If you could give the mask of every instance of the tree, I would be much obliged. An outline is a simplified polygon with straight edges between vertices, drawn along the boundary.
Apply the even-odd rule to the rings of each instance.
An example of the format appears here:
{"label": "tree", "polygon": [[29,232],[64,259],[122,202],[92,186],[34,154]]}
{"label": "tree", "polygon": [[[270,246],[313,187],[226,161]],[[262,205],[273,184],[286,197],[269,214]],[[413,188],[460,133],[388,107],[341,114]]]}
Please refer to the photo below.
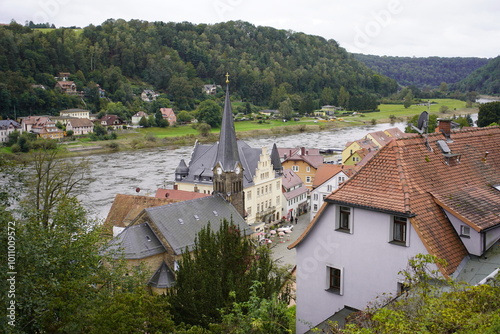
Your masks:
{"label": "tree", "polygon": [[346,87],[342,86],[341,87],[339,91],[338,102],[339,106],[345,109],[346,108],[349,106],[349,101],[350,97],[349,92],[344,88]]}
{"label": "tree", "polygon": [[192,121],[193,117],[188,111],[182,110],[184,111],[180,111],[177,115],[177,121],[180,123],[189,123]]}
{"label": "tree", "polygon": [[279,104],[279,108],[278,109],[282,118],[286,120],[290,120],[292,118],[293,112],[292,103],[290,99],[288,98]]}
{"label": "tree", "polygon": [[33,154],[33,166],[34,170],[32,179],[28,183],[29,186],[26,199],[26,209],[32,208],[32,210],[25,210],[26,215],[37,215],[36,220],[49,229],[56,228],[58,224],[54,221],[53,216],[60,203],[79,194],[84,189],[82,188],[93,181],[90,175],[89,162],[83,159],[77,160],[63,160],[57,159],[57,150],[45,150],[43,149]]}
{"label": "tree", "polygon": [[234,302],[228,312],[223,314],[222,323],[220,332],[237,334],[258,333],[272,334],[291,333],[294,326],[295,316],[291,314],[287,304],[277,296],[279,295],[275,293],[269,298],[262,298],[257,295],[257,290],[261,284],[255,281],[251,288],[250,300],[240,303]]}
{"label": "tree", "polygon": [[197,116],[198,122],[207,123],[213,128],[219,127],[222,121],[222,110],[221,106],[216,103],[215,101],[211,100],[206,100],[201,102],[198,108],[197,112]]}
{"label": "tree", "polygon": [[[255,287],[254,296],[260,298],[269,298],[275,293],[282,290],[289,277],[280,271],[276,263],[272,259],[268,247],[256,248],[248,238],[232,223],[224,219],[218,231],[213,231],[209,224],[200,231],[195,241],[192,253],[186,249],[180,261],[176,279],[176,284],[170,295],[174,316],[177,322],[183,322],[193,325],[201,325],[205,327],[212,323],[219,323],[221,319],[221,310],[231,307],[233,302],[240,303],[249,301],[251,288],[255,281],[262,283]],[[281,298],[287,303],[289,294],[285,293]]]}
{"label": "tree", "polygon": [[148,119],[144,116],[142,116],[139,122],[139,126],[146,128],[150,126],[149,125]]}
{"label": "tree", "polygon": [[479,106],[479,110],[477,124],[479,127],[483,127],[488,126],[493,123],[500,124],[500,102],[490,102],[488,103],[484,103]]}
{"label": "tree", "polygon": [[212,127],[208,124],[206,123],[200,123],[196,125],[196,129],[197,129],[201,136],[206,137],[210,134],[211,128]]}
{"label": "tree", "polygon": [[405,95],[404,100],[404,104],[403,104],[405,108],[409,108],[412,105],[413,101],[413,95],[411,90],[408,90],[408,93]]}

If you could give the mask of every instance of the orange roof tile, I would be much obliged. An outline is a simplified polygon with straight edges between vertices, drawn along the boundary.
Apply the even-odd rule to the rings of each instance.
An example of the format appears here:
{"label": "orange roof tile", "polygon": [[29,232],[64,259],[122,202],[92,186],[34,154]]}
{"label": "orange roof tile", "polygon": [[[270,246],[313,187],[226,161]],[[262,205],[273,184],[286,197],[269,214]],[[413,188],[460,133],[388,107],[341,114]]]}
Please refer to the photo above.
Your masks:
{"label": "orange roof tile", "polygon": [[165,198],[171,199],[177,201],[182,201],[200,198],[210,196],[210,194],[206,194],[195,192],[181,190],[171,189],[165,189],[159,188],[156,192],[155,197],[164,199]]}

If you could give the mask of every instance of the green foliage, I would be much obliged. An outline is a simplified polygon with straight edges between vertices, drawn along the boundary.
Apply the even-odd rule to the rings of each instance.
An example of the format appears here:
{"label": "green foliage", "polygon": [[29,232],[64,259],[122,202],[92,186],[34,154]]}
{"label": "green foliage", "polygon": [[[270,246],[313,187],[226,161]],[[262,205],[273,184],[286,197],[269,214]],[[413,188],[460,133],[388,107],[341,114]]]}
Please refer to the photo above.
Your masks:
{"label": "green foliage", "polygon": [[293,114],[293,110],[291,101],[288,97],[286,100],[282,101],[279,105],[279,109],[280,115],[282,119],[289,120],[292,118]]}
{"label": "green foliage", "polygon": [[464,91],[475,91],[479,92],[483,94],[496,95],[500,94],[500,56],[492,59],[485,65],[477,69],[468,76],[453,86],[454,89],[458,89]]}
{"label": "green foliage", "polygon": [[292,328],[294,328],[293,324],[295,320],[295,316],[289,312],[288,305],[278,298],[276,293],[269,298],[262,298],[258,296],[257,292],[261,284],[260,282],[255,282],[251,287],[250,297],[248,301],[240,302],[234,302],[231,308],[223,314],[220,331],[233,334],[278,334],[293,333]]}
{"label": "green foliage", "polygon": [[414,85],[421,88],[428,87],[440,87],[443,82],[450,83],[455,83],[466,77],[474,71],[487,64],[489,60],[485,58],[471,58],[454,57],[450,58],[436,57],[411,57],[381,56],[354,54],[354,58],[362,62],[375,71],[379,73],[395,80],[402,86],[409,86]]}
{"label": "green foliage", "polygon": [[495,123],[500,124],[500,102],[492,102],[488,103],[482,104],[479,107],[479,111],[477,123],[478,126],[481,127],[489,126],[490,124]]}
{"label": "green foliage", "polygon": [[[109,98],[113,103],[121,103],[128,108],[135,103],[143,87],[151,87],[160,92],[168,92],[164,95],[178,109],[192,110],[198,102],[212,97],[202,94],[200,89],[204,82],[223,83],[225,72],[234,73],[231,82],[237,95],[246,102],[277,107],[284,97],[280,94],[273,96],[273,89],[286,84],[286,95],[296,95],[302,100],[308,95],[312,101],[319,101],[323,89],[327,88],[331,92],[329,102],[334,103],[342,85],[352,95],[374,94],[378,97],[389,95],[397,90],[396,82],[367,68],[352,57],[334,41],[314,36],[266,27],[257,27],[247,22],[233,21],[211,25],[183,23],[148,22],[137,20],[124,21],[110,19],[97,26],[90,25],[76,32],[71,29],[45,29],[44,33],[26,28],[20,28],[14,24],[0,27],[0,114],[6,116],[25,116],[35,111],[51,115],[56,114],[59,110],[80,107],[89,109],[95,113],[105,108]],[[56,91],[54,77],[60,71],[71,72],[70,80],[75,81],[78,91],[85,91],[85,106],[78,96],[72,96]],[[158,107],[153,100],[149,112],[154,113]],[[292,99],[294,109],[298,109],[299,99]],[[133,110],[128,109],[123,116],[130,117]],[[100,96],[99,87],[105,91],[105,99]],[[45,89],[38,86],[33,88],[32,83],[45,85]]]}
{"label": "green foliage", "polygon": [[199,123],[194,127],[197,129],[201,136],[206,137],[210,134],[211,128],[211,127],[209,124],[205,123]]}
{"label": "green foliage", "polygon": [[209,124],[211,127],[215,128],[220,126],[222,119],[222,107],[213,100],[206,100],[201,102],[197,110],[197,116],[198,122],[203,123]]}
{"label": "green foliage", "polygon": [[[236,303],[241,303],[249,301],[251,288],[255,281],[262,283],[255,286],[254,294],[256,298],[269,298],[278,291],[282,291],[285,282],[289,277],[279,270],[276,264],[271,258],[269,250],[265,248],[255,248],[251,241],[241,233],[235,225],[224,220],[218,231],[212,231],[210,224],[201,230],[196,239],[192,254],[186,249],[179,263],[175,286],[170,297],[175,319],[179,322],[206,327],[211,323],[218,323],[222,320],[220,311],[229,308]],[[281,298],[287,303],[289,294],[285,293]]]}
{"label": "green foliage", "polygon": [[184,111],[180,111],[176,116],[178,124],[179,123],[189,123],[192,121],[193,117],[188,111],[182,110]]}

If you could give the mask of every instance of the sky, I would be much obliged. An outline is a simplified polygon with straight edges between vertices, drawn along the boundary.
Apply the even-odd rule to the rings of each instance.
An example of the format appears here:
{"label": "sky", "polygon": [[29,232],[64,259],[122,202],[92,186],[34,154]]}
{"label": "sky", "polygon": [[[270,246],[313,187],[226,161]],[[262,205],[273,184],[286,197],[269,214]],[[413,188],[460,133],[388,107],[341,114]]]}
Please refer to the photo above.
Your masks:
{"label": "sky", "polygon": [[0,23],[9,23],[12,19],[21,24],[31,20],[36,23],[49,22],[57,27],[98,25],[111,18],[128,20],[135,19],[150,21],[204,23],[211,24],[233,20],[247,21],[257,26],[266,26],[319,36],[336,41],[349,52],[384,56],[437,57],[472,57],[493,58],[500,55],[500,1],[496,0],[294,0],[283,1],[267,0],[150,0],[146,1],[114,0],[0,0]]}

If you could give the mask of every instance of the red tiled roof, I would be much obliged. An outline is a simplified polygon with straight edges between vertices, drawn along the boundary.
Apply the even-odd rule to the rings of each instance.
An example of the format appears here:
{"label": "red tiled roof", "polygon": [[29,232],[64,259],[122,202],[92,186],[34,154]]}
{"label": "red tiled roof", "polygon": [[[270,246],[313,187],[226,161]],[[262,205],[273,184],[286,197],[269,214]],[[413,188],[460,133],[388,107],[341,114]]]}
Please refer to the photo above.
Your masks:
{"label": "red tiled roof", "polygon": [[[381,149],[374,157],[340,188],[327,197],[327,202],[348,204],[363,207],[367,209],[406,214],[413,217],[409,219],[429,252],[447,261],[449,265],[441,270],[448,275],[454,272],[468,252],[442,209],[447,210],[478,231],[500,225],[500,192],[492,186],[500,184],[500,126],[487,128],[474,128],[450,133],[453,142],[448,143],[451,153],[460,155],[460,162],[447,159],[437,145],[437,141],[446,139],[442,134],[434,133],[427,136],[432,152],[428,150],[424,138],[420,136],[393,140]],[[297,245],[307,235],[307,231],[290,247]],[[484,161],[485,152],[490,152]]]}
{"label": "red tiled roof", "polygon": [[171,199],[177,201],[182,201],[200,198],[210,196],[210,194],[206,194],[195,192],[181,190],[171,189],[165,189],[159,188],[156,192],[155,197],[158,198],[166,198]]}
{"label": "red tiled roof", "polygon": [[322,164],[317,169],[312,187],[315,188],[319,186],[330,179],[338,173],[343,172],[350,178],[356,171],[357,167],[353,166],[340,165],[330,164]]}

